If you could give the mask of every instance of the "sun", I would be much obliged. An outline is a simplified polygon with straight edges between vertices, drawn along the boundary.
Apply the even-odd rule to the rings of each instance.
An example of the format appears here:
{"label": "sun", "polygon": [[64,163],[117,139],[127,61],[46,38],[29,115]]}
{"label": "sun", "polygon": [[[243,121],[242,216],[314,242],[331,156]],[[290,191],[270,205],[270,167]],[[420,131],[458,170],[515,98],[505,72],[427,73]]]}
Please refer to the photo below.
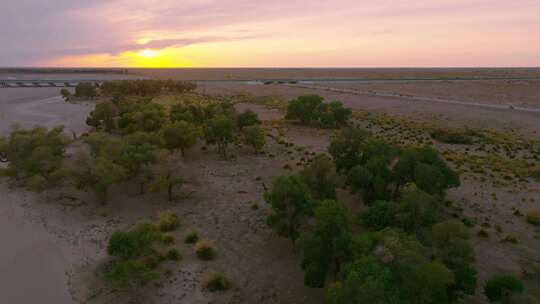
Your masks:
{"label": "sun", "polygon": [[154,50],[150,49],[146,49],[139,52],[138,51],[138,55],[139,55],[146,58],[154,58],[159,55],[159,51]]}

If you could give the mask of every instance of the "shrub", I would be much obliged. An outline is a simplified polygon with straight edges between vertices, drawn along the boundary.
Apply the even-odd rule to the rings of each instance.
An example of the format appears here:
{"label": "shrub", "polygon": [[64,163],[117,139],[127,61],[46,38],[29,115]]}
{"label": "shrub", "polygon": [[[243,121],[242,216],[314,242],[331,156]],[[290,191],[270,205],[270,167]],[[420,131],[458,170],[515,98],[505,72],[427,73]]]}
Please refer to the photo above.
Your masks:
{"label": "shrub", "polygon": [[288,119],[296,119],[300,120],[304,124],[309,124],[317,118],[317,114],[316,112],[318,108],[323,102],[323,98],[319,96],[315,95],[303,95],[305,96],[300,96],[296,99],[289,101],[286,117]]}
{"label": "shrub", "polygon": [[168,250],[165,257],[166,257],[167,260],[173,261],[177,261],[181,259],[181,255],[179,251],[177,249],[173,248],[172,248]]}
{"label": "shrub", "polygon": [[500,276],[495,276],[489,279],[485,285],[484,290],[484,294],[486,295],[490,302],[501,302],[505,303],[511,298],[513,294],[522,293],[524,290],[524,286],[521,280],[513,276],[498,275]]}
{"label": "shrub", "polygon": [[80,83],[76,86],[75,91],[75,96],[81,98],[88,98],[92,99],[96,97],[97,97],[97,92],[96,88],[93,84],[89,83]]}
{"label": "shrub", "polygon": [[140,261],[126,260],[120,260],[113,265],[112,269],[105,274],[106,278],[114,284],[121,287],[133,284],[144,284],[150,282],[158,278],[158,273],[153,271],[147,266]]}
{"label": "shrub", "polygon": [[241,131],[244,127],[256,125],[260,124],[261,122],[258,117],[258,116],[255,112],[250,109],[247,109],[242,113],[238,115],[238,126]]}
{"label": "shrub", "polygon": [[480,229],[477,234],[479,237],[483,238],[487,238],[489,237],[489,233],[485,230],[484,229]]}
{"label": "shrub", "polygon": [[245,127],[243,132],[244,136],[244,143],[252,147],[253,147],[254,150],[256,154],[263,148],[266,143],[265,135],[264,132],[260,126],[256,125],[252,126],[249,126]]}
{"label": "shrub", "polygon": [[205,288],[211,292],[225,291],[229,289],[230,289],[231,285],[230,281],[224,276],[221,274],[212,274],[207,280],[205,284]]}
{"label": "shrub", "polygon": [[309,186],[312,196],[316,199],[336,199],[336,189],[338,181],[334,164],[326,155],[321,154],[315,157],[311,163],[300,174],[305,183]]}
{"label": "shrub", "polygon": [[90,113],[86,120],[86,124],[93,127],[97,129],[101,128],[108,132],[109,132],[116,128],[115,118],[119,115],[119,111],[117,107],[114,103],[109,101],[97,103],[94,110]]}
{"label": "shrub", "polygon": [[139,224],[135,229],[126,231],[117,231],[113,233],[109,241],[107,250],[109,255],[118,257],[122,259],[129,259],[136,258],[151,252],[153,243],[160,239],[160,234],[156,226],[150,223]]}
{"label": "shrub", "polygon": [[206,240],[201,240],[196,244],[195,248],[195,251],[198,258],[202,260],[210,260],[214,259],[215,255],[215,251],[213,245],[210,241]]}
{"label": "shrub", "polygon": [[208,144],[216,144],[218,148],[218,151],[223,158],[227,160],[227,148],[229,144],[233,142],[234,125],[231,119],[223,115],[220,115],[213,118],[208,121],[205,127],[205,133],[206,139]]}
{"label": "shrub", "polygon": [[70,141],[63,133],[64,127],[60,126],[50,130],[43,127],[35,127],[31,129],[26,129],[15,126],[8,138],[0,138],[0,160],[9,162],[3,173],[20,179],[26,179],[27,185],[37,190],[41,190],[47,185],[52,185],[57,182],[56,178],[61,176],[62,166],[66,148]]}
{"label": "shrub", "polygon": [[175,231],[181,224],[180,220],[176,214],[171,212],[166,212],[161,214],[159,219],[158,226],[160,230],[160,231],[165,232]]}
{"label": "shrub", "polygon": [[360,214],[360,218],[363,224],[368,227],[374,230],[380,230],[385,228],[394,226],[396,223],[397,203],[393,202],[383,201],[375,201],[366,211]]}
{"label": "shrub", "polygon": [[526,218],[527,222],[533,225],[540,225],[540,210],[532,210],[534,211],[529,211],[526,216]]}
{"label": "shrub", "polygon": [[161,239],[162,243],[166,245],[171,245],[175,243],[175,239],[173,235],[163,235]]}
{"label": "shrub", "polygon": [[186,244],[192,244],[196,243],[199,239],[199,238],[198,234],[194,231],[192,231],[186,236],[184,241],[185,241]]}
{"label": "shrub", "polygon": [[311,215],[313,211],[313,202],[311,197],[309,188],[298,175],[292,175],[288,176],[279,176],[274,181],[271,191],[265,193],[265,198],[266,202],[271,203],[272,211],[267,220],[267,224],[279,235],[291,239],[293,246],[300,233],[300,229],[304,222],[307,216]]}
{"label": "shrub", "polygon": [[167,125],[162,128],[161,133],[165,147],[170,150],[180,149],[182,156],[185,156],[185,151],[195,145],[197,141],[202,135],[202,129],[194,124],[184,121],[177,121]]}
{"label": "shrub", "polygon": [[516,237],[511,235],[508,235],[506,236],[502,239],[501,240],[502,243],[506,243],[517,244],[519,242],[517,238]]}
{"label": "shrub", "polygon": [[474,137],[479,135],[475,131],[471,130],[456,130],[440,129],[436,129],[430,133],[432,138],[444,143],[457,144],[464,144],[468,145],[474,143]]}

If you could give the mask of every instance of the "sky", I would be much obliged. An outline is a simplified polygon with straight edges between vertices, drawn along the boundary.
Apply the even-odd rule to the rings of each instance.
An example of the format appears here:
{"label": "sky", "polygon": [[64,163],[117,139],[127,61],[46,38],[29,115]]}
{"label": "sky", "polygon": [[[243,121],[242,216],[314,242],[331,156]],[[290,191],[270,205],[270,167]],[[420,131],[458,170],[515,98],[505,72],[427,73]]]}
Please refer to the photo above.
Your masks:
{"label": "sky", "polygon": [[494,66],[499,67],[540,66],[540,0],[275,0],[269,1],[249,0],[7,0],[0,4],[0,66],[19,67],[39,66],[56,67],[471,67]]}

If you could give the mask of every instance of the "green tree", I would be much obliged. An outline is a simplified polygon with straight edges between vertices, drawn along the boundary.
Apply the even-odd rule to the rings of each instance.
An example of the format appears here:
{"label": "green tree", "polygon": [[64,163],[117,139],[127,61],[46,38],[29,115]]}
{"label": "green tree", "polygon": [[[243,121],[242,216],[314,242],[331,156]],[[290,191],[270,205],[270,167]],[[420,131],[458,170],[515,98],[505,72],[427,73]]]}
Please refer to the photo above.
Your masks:
{"label": "green tree", "polygon": [[375,304],[397,304],[406,303],[401,300],[398,280],[389,266],[381,262],[372,256],[366,256],[358,259],[351,263],[346,265],[343,270],[339,275],[339,280],[328,287],[326,291],[326,302],[330,304],[362,304],[366,303]]}
{"label": "green tree", "polygon": [[308,124],[317,119],[317,110],[323,102],[323,98],[317,95],[303,95],[293,100],[289,101],[287,109],[286,119],[296,119],[300,120],[302,124]]}
{"label": "green tree", "polygon": [[266,143],[265,134],[261,127],[257,125],[252,125],[244,128],[243,132],[244,136],[244,143],[254,148],[256,155],[263,148]]}
{"label": "green tree", "polygon": [[439,199],[420,190],[414,190],[404,194],[397,205],[396,218],[396,225],[409,233],[415,233],[419,235],[426,229],[430,229],[433,225],[439,221],[441,208],[441,204]]}
{"label": "green tree", "polygon": [[96,88],[93,84],[89,83],[79,83],[75,88],[75,96],[79,98],[87,98],[94,99],[98,94]]}
{"label": "green tree", "polygon": [[300,174],[304,181],[309,187],[311,189],[311,193],[314,198],[319,200],[326,199],[336,199],[336,188],[338,183],[338,179],[333,161],[323,154],[320,154],[315,157],[309,166],[306,167]]}
{"label": "green tree", "polygon": [[9,163],[4,173],[26,182],[27,186],[36,190],[41,190],[47,186],[56,184],[63,175],[63,170],[62,165],[64,158],[66,146],[71,142],[63,133],[64,127],[60,126],[50,130],[43,127],[35,127],[31,129],[26,129],[16,126],[12,131],[8,138],[0,139],[0,158]]}
{"label": "green tree", "polygon": [[406,183],[412,182],[416,184],[419,188],[428,193],[438,195],[444,195],[446,189],[459,186],[460,182],[459,177],[441,158],[438,151],[430,147],[417,148],[407,149],[403,151],[393,169],[396,183],[396,189],[394,193],[395,197],[399,195],[399,188]]}
{"label": "green tree", "polygon": [[161,234],[157,226],[151,223],[143,223],[138,225],[134,229],[123,231],[115,231],[109,240],[107,250],[108,254],[122,259],[131,259],[138,258],[144,255],[152,252],[152,245],[160,239]]}
{"label": "green tree", "polygon": [[295,175],[277,177],[274,181],[271,191],[265,194],[265,200],[271,204],[272,212],[267,221],[268,225],[279,235],[291,239],[294,248],[296,241],[300,234],[300,230],[305,220],[313,211],[313,204],[309,189],[304,183],[300,177]]}
{"label": "green tree", "polygon": [[130,141],[128,137],[122,144],[121,156],[118,163],[127,170],[128,177],[129,176],[138,178],[140,193],[143,195],[146,183],[152,178],[151,165],[157,161],[157,155],[160,148],[148,142],[144,143],[139,143],[135,141]]}
{"label": "green tree", "polygon": [[223,115],[219,115],[207,121],[205,131],[205,135],[209,144],[216,144],[218,147],[218,151],[223,158],[226,159],[228,158],[227,153],[227,147],[233,140],[234,125],[232,120]]}
{"label": "green tree", "polygon": [[323,200],[315,210],[316,225],[311,229],[301,235],[303,254],[303,258],[302,267],[305,272],[305,277],[304,281],[307,286],[320,288],[324,286],[325,281],[329,274],[338,273],[343,262],[350,258],[350,235],[349,210],[342,203],[332,200]]}
{"label": "green tree", "polygon": [[436,261],[432,261],[429,255],[429,249],[423,246],[414,235],[410,235],[398,229],[385,229],[380,231],[364,234],[353,238],[351,246],[353,250],[354,262],[345,265],[338,276],[338,281],[330,286],[327,290],[327,297],[330,303],[397,303],[412,303],[416,304],[435,303],[449,304],[452,300],[448,296],[448,290],[454,283],[453,273],[442,264]]}
{"label": "green tree", "polygon": [[190,122],[197,125],[202,125],[205,121],[207,117],[203,106],[193,104],[189,104],[179,103],[181,104],[176,104],[171,107],[170,115],[171,121],[175,122],[178,121],[185,121]]}
{"label": "green tree", "polygon": [[362,149],[368,137],[368,133],[362,129],[356,128],[348,128],[343,130],[340,134],[331,141],[328,151],[335,161],[338,172],[346,173],[353,167],[361,163],[363,159]]}
{"label": "green tree", "polygon": [[148,132],[155,132],[160,130],[166,121],[166,115],[164,107],[158,104],[151,102],[140,102],[131,109],[122,113],[119,123],[119,127],[122,129],[124,134],[131,134],[139,131]]}
{"label": "green tree", "polygon": [[164,145],[167,149],[172,150],[180,149],[183,157],[185,156],[185,150],[190,148],[195,145],[198,139],[202,136],[202,132],[201,128],[196,126],[193,124],[186,121],[177,121],[164,126],[161,132],[162,137]]}
{"label": "green tree", "polygon": [[171,202],[174,200],[174,190],[179,188],[183,185],[185,181],[182,177],[178,176],[177,162],[174,156],[171,153],[161,152],[157,164],[154,169],[154,180],[151,187],[152,191],[157,192],[166,189],[168,197],[168,201]]}
{"label": "green tree", "polygon": [[505,304],[510,304],[512,297],[517,294],[523,293],[525,288],[521,280],[513,276],[505,275],[499,275],[493,277],[489,279],[485,285],[484,290],[484,294],[486,295],[490,302],[499,302]]}
{"label": "green tree", "polygon": [[64,100],[65,101],[69,102],[71,98],[71,92],[68,90],[64,88],[60,90],[60,94]]}
{"label": "green tree", "polygon": [[387,200],[391,197],[390,187],[394,180],[391,166],[399,152],[397,148],[382,140],[370,138],[364,144],[361,148],[361,156],[357,165],[352,168],[349,172],[348,181],[353,192],[359,192],[363,198],[364,202],[369,204],[375,200]]}
{"label": "green tree", "polygon": [[86,124],[93,127],[97,129],[102,128],[109,132],[116,128],[116,124],[115,119],[119,113],[117,106],[113,102],[109,101],[106,101],[97,103],[95,108],[89,115],[86,120]]}
{"label": "green tree", "polygon": [[260,124],[261,122],[258,117],[258,116],[255,112],[250,109],[247,109],[242,113],[238,115],[238,126],[241,131],[244,127],[256,125]]}
{"label": "green tree", "polygon": [[75,180],[75,185],[80,189],[85,190],[90,189],[95,192],[97,199],[102,203],[106,203],[108,191],[111,186],[123,180],[127,177],[127,170],[123,167],[106,158],[101,156],[95,157],[91,157],[84,154],[80,154],[76,162],[76,166],[72,173]]}
{"label": "green tree", "polygon": [[471,266],[475,259],[473,249],[468,240],[468,234],[465,226],[461,221],[453,220],[450,220],[438,223],[432,227],[432,238],[436,251],[436,255],[448,268],[454,272],[455,280],[455,285],[450,288],[450,295],[454,298],[462,297],[464,294],[473,295],[476,289],[476,277],[477,273],[475,269]]}
{"label": "green tree", "polygon": [[396,221],[397,207],[398,207],[396,202],[379,200],[371,204],[368,209],[360,214],[360,218],[363,224],[367,227],[373,230],[381,230],[390,227],[396,227]]}
{"label": "green tree", "polygon": [[143,261],[136,260],[121,260],[115,262],[112,267],[105,275],[106,279],[116,286],[120,287],[124,287],[132,285],[142,285],[150,282],[156,280],[160,275],[142,262]]}
{"label": "green tree", "polygon": [[341,102],[337,101],[334,101],[329,103],[330,108],[337,126],[346,126],[352,116],[352,110],[349,108],[345,108]]}

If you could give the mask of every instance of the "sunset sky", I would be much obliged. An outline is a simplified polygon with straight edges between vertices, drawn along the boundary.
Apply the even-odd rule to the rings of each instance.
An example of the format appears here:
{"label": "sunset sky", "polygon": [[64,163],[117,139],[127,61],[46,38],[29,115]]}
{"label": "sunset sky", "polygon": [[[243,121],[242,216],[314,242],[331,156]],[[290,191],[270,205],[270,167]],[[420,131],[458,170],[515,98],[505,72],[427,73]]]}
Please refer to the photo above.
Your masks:
{"label": "sunset sky", "polygon": [[277,0],[271,1],[239,0],[7,0],[0,5],[0,66],[191,67],[356,67],[483,66],[540,66],[540,0],[330,0]]}

